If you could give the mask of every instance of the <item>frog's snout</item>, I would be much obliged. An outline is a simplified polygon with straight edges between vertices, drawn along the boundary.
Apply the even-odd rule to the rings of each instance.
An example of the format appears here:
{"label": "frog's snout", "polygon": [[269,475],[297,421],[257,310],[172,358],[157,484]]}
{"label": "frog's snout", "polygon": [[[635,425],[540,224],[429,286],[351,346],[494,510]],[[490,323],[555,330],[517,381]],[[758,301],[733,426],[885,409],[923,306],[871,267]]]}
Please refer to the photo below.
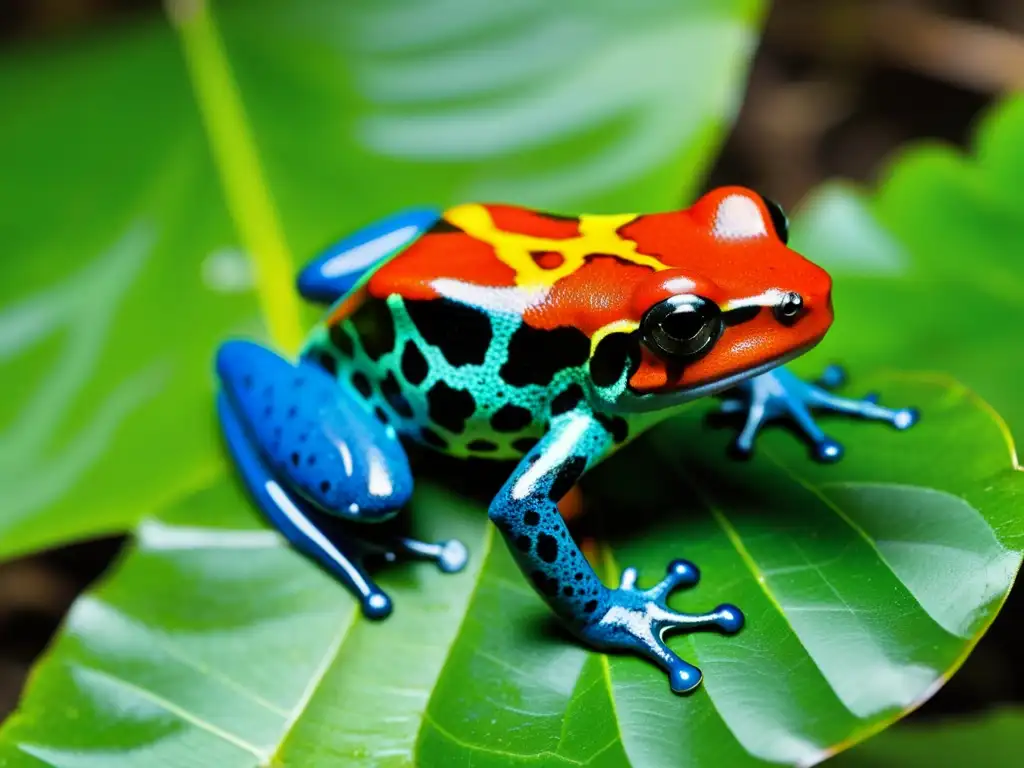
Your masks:
{"label": "frog's snout", "polygon": [[783,336],[796,345],[806,342],[820,340],[833,323],[832,280],[828,273],[823,269],[809,262],[804,262],[809,268],[809,273],[802,275],[802,279],[794,282],[794,288],[781,294],[772,307],[772,314]]}

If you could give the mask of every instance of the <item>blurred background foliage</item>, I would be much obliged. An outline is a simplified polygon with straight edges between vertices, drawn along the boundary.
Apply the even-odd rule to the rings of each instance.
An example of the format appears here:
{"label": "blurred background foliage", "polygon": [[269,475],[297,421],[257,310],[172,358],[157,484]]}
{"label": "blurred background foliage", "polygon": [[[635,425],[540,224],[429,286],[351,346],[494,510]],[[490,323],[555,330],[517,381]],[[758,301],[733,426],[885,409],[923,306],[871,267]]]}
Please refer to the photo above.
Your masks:
{"label": "blurred background foliage", "polygon": [[[818,190],[796,229],[802,246],[834,271],[843,266],[842,244],[814,224],[822,206],[863,207],[901,254],[936,246],[927,235],[899,229],[901,206],[965,204],[955,190],[974,185],[973,178],[937,188],[935,200],[913,200],[899,194],[899,176],[878,195],[822,185],[837,179],[865,184],[872,191],[887,176],[891,157],[909,142],[927,138],[967,148],[978,116],[1005,93],[1024,88],[1024,6],[1015,0],[830,1],[778,0],[772,4],[738,121],[705,184],[742,183],[768,192],[789,208]],[[1020,599],[1018,590],[962,671],[910,721],[839,758],[845,765],[964,765],[981,752],[996,766],[1000,756],[1019,755],[1024,746],[1016,707],[1024,696],[1024,671],[1019,661]],[[109,563],[123,543],[116,536],[0,564],[0,712],[14,707],[27,672],[76,597]],[[142,0],[9,0],[0,7],[0,45],[28,58],[39,41],[103,47],[111,32],[161,13],[159,3]],[[267,168],[291,231],[301,233],[293,251],[307,254],[337,232],[329,229],[337,204],[327,170],[303,167],[301,190],[289,184],[293,164],[302,160],[289,150],[288,122],[304,120],[301,98],[293,114],[260,116],[276,144],[278,165]],[[990,331],[965,321],[950,330],[951,365],[957,375],[996,403],[1019,439],[1024,429],[1021,401],[1004,390],[1016,359],[999,345],[1012,342],[1013,326]],[[175,202],[190,178],[209,171],[188,161],[190,142],[202,142],[200,127],[162,119],[191,96],[186,83],[152,83],[162,94],[154,115],[137,114],[124,135],[137,131],[171,147],[158,161],[178,169],[179,177],[151,193]],[[984,254],[1017,242],[1012,237],[977,243],[955,241],[965,255],[960,265],[950,258],[943,281],[958,292],[957,268],[963,269],[971,301],[992,301],[1004,315],[1020,305],[1020,272],[1005,276],[1000,289],[973,284]],[[497,162],[488,177],[500,176],[503,190],[527,183],[550,159],[543,149],[524,147],[525,158]],[[584,167],[596,179],[590,205],[597,209],[643,192],[616,178],[617,168]],[[359,191],[367,216],[387,211],[393,177],[376,168]],[[254,78],[271,78],[268,88],[291,88],[310,72],[273,73],[260,65],[260,47],[250,45],[245,64]],[[209,201],[189,200],[208,214],[188,224],[203,229],[215,243],[226,226],[219,196],[213,191]],[[857,317],[855,304],[844,322],[881,334],[891,321],[908,328],[899,312],[899,289],[888,300],[894,315]],[[474,189],[473,166],[488,149],[480,145],[478,155],[453,172],[452,184],[487,197],[487,178]],[[529,192],[555,206],[564,196],[556,163],[540,188]],[[384,120],[374,131],[415,153],[415,140]],[[220,281],[245,280],[228,254],[210,266]],[[943,161],[916,156],[904,172],[943,175]],[[910,319],[918,335],[949,320],[943,306],[931,317]],[[641,93],[642,106],[660,106],[673,116],[687,104],[657,105],[658,85]],[[103,296],[73,307],[92,314],[94,328],[102,324]],[[173,423],[173,410],[142,431],[134,450],[143,451],[145,431]],[[122,249],[128,264],[133,243],[146,240],[147,232],[132,230]],[[689,158],[676,156],[656,183],[676,174]],[[118,110],[126,93],[111,92],[109,101],[94,108]],[[79,223],[83,242],[99,238],[84,215]],[[100,172],[94,189],[73,191],[84,198],[106,192]],[[416,73],[391,72],[392,85],[399,88]],[[194,452],[210,451],[209,436],[196,434]],[[45,274],[45,268],[28,266],[21,277],[29,281]],[[138,373],[143,389],[148,377],[165,375],[158,367]],[[652,123],[646,145],[656,144],[663,127]],[[142,350],[148,342],[124,331],[126,342]],[[110,519],[89,533],[117,529],[119,521]],[[212,341],[201,337],[178,341],[200,348]],[[177,50],[155,46],[153,56],[177,56]],[[0,119],[17,126],[17,117],[0,107]],[[699,190],[679,187],[680,205]],[[248,43],[245,24],[237,26],[240,48]],[[245,316],[249,308],[229,308],[214,310]],[[855,356],[872,363],[870,344]],[[1020,175],[1007,179],[1006,189],[1019,189]],[[12,399],[0,407],[0,416],[11,417]],[[55,158],[74,157],[55,142]],[[969,354],[979,336],[985,340],[978,355]],[[89,344],[88,326],[73,341]],[[330,144],[331,135],[302,139]],[[37,77],[45,78],[47,62],[39,62]],[[897,348],[885,348],[883,358],[901,354]],[[173,294],[160,309],[175,310]],[[93,495],[103,492],[108,484],[98,480]],[[142,146],[125,141],[126,154]]]}

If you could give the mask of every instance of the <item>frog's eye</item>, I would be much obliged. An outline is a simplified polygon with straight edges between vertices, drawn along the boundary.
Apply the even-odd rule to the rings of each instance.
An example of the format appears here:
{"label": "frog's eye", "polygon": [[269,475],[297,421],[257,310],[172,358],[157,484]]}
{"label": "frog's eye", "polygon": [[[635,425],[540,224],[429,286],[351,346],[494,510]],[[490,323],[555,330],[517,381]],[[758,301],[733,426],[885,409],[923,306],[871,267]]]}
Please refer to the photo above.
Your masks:
{"label": "frog's eye", "polygon": [[762,195],[762,199],[770,215],[776,234],[783,244],[788,245],[789,235],[789,223],[788,218],[780,204]]}
{"label": "frog's eye", "polygon": [[640,328],[643,341],[651,350],[664,359],[681,362],[694,360],[704,355],[711,349],[723,332],[724,326],[719,307],[705,298],[691,295],[672,296],[656,304],[647,311],[641,321]]}

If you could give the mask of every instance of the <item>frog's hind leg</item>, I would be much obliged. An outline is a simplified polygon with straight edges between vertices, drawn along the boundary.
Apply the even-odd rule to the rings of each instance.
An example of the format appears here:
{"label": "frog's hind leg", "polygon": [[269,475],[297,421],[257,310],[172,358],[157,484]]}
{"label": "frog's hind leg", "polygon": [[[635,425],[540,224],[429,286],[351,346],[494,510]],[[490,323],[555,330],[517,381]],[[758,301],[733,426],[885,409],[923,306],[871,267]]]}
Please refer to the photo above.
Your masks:
{"label": "frog's hind leg", "polygon": [[364,614],[370,617],[382,618],[390,614],[392,607],[391,601],[349,553],[344,552],[340,546],[328,538],[315,523],[307,502],[294,497],[277,482],[267,469],[245,432],[244,428],[225,395],[221,393],[218,397],[218,413],[225,439],[245,484],[258,505],[275,528],[299,550],[317,560],[349,589],[360,601]]}
{"label": "frog's hind leg", "polygon": [[440,219],[441,213],[434,209],[425,208],[408,210],[389,217],[358,231],[326,249],[304,268],[296,280],[299,293],[308,300],[330,305],[351,290],[367,272],[429,230]]}
{"label": "frog's hind leg", "polygon": [[247,487],[270,520],[295,546],[321,563],[359,597],[366,615],[379,618],[390,613],[390,600],[368,576],[360,563],[362,556],[377,550],[434,560],[443,571],[458,570],[465,562],[465,549],[457,542],[428,544],[398,537],[393,540],[369,535],[366,543],[357,536],[332,537],[322,523],[325,513],[355,523],[378,523],[393,517],[411,496],[412,482],[407,458],[393,430],[371,416],[353,394],[341,388],[327,372],[307,360],[294,365],[261,346],[247,342],[228,342],[218,351],[217,366],[223,389],[218,397],[218,409],[224,435]]}

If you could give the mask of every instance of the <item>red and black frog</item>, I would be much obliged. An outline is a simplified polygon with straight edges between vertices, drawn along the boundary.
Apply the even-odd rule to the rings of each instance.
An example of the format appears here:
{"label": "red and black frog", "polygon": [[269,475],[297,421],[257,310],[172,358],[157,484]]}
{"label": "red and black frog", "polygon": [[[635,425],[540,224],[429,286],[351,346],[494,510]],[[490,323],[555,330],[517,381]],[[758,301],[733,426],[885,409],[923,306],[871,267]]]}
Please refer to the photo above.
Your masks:
{"label": "red and black frog", "polygon": [[[359,531],[394,516],[410,498],[413,483],[403,439],[454,455],[518,461],[488,512],[527,579],[570,631],[594,648],[637,652],[664,668],[676,693],[694,689],[701,673],[666,647],[664,634],[704,627],[737,633],[745,621],[738,607],[724,604],[705,614],[685,614],[669,609],[665,598],[676,588],[696,584],[699,570],[687,560],[674,560],[657,586],[640,590],[635,569],[626,568],[617,589],[604,586],[573,540],[557,506],[586,472],[648,428],[698,397],[724,394],[723,410],[746,417],[733,448],[746,455],[765,421],[786,416],[806,435],[820,461],[837,461],[843,450],[815,424],[812,410],[836,411],[908,429],[917,419],[915,410],[882,408],[873,398],[850,400],[830,392],[842,375],[834,366],[816,383],[805,383],[780,366],[819,343],[833,321],[830,275],[788,247],[787,219],[779,206],[746,188],[728,187],[709,192],[688,209],[654,214],[556,216],[513,206],[466,204],[445,211],[409,210],[350,236],[315,259],[297,278],[301,295],[330,307],[294,362],[250,341],[228,341],[218,350],[219,415],[228,446],[253,497],[275,526],[295,545],[328,568],[357,596],[367,617],[385,617],[393,605],[360,564]],[[458,541],[430,543],[397,536],[373,545],[391,555],[433,559],[446,572],[462,569],[468,554]],[[322,522],[327,515],[348,520],[344,536],[331,535]]]}

